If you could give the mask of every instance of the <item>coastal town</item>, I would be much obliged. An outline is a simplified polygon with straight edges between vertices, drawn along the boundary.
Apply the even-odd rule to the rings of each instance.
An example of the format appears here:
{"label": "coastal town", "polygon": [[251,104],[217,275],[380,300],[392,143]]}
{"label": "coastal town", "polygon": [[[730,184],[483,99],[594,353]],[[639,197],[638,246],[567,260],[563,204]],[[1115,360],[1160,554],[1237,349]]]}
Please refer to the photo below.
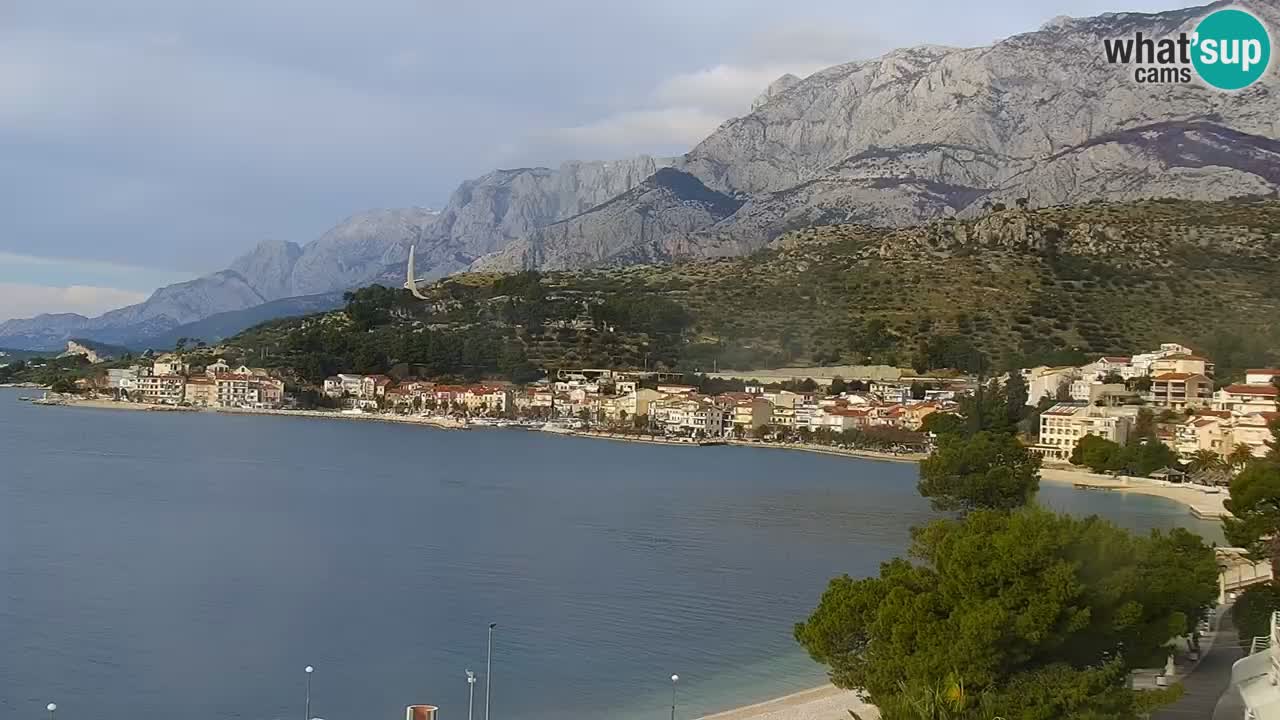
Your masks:
{"label": "coastal town", "polygon": [[[721,372],[713,376],[649,370],[592,368],[550,371],[545,378],[524,385],[498,380],[460,384],[415,377],[410,368],[390,374],[338,373],[315,387],[291,387],[279,370],[229,364],[215,354],[171,352],[101,371],[77,381],[76,394],[51,394],[48,402],[59,403],[82,397],[146,408],[309,413],[370,419],[421,420],[445,428],[512,426],[663,441],[710,444],[728,440],[801,443],[908,454],[926,453],[932,445],[931,416],[963,415],[962,403],[987,386],[998,388],[1019,377],[1031,421],[1022,427],[1022,440],[1048,464],[1078,464],[1081,440],[1090,437],[1125,447],[1143,423],[1154,424],[1156,437],[1181,463],[1197,465],[1201,481],[1229,479],[1228,469],[1267,452],[1272,425],[1279,417],[1280,369],[1248,369],[1238,382],[1219,382],[1213,361],[1178,343],[1163,343],[1156,349],[1128,356],[1101,356],[1084,365],[1028,368],[989,380],[963,375],[914,375],[908,370],[883,366],[841,368],[847,377],[817,367],[813,377],[760,372]],[[1182,479],[1182,472],[1172,467],[1162,469]]]}

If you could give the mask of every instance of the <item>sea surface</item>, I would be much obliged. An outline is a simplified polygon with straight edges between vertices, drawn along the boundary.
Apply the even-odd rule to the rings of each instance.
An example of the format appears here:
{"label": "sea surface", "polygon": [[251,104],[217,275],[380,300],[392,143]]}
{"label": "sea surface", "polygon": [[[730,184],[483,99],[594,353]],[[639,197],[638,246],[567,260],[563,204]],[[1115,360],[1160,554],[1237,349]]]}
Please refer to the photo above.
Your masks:
{"label": "sea surface", "polygon": [[[0,718],[39,718],[51,700],[62,717],[113,720],[298,719],[304,715],[305,665],[313,665],[312,715],[330,720],[398,720],[411,702],[440,705],[442,720],[467,716],[466,668],[477,671],[475,718],[483,717],[486,626],[495,621],[491,718],[665,718],[670,714],[672,672],[680,674],[677,715],[685,719],[814,686],[826,678],[790,637],[792,625],[811,610],[831,575],[869,575],[908,544],[910,527],[936,517],[915,491],[916,466],[771,449],[665,447],[500,430],[445,431],[389,424],[199,413],[156,413],[32,406],[16,398],[34,391],[0,390]],[[1217,523],[1198,521],[1170,500],[1044,484],[1040,501],[1063,512],[1104,515],[1129,528],[1187,526],[1221,542]]]}

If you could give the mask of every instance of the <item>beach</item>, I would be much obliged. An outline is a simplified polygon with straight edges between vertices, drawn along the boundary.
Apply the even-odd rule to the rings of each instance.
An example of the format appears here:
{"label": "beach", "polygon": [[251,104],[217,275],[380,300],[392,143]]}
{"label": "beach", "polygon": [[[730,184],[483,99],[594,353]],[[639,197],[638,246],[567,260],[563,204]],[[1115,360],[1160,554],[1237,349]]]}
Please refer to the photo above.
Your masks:
{"label": "beach", "polygon": [[1048,482],[1069,483],[1078,487],[1095,489],[1102,491],[1129,492],[1166,498],[1186,505],[1195,516],[1208,519],[1219,518],[1229,515],[1223,502],[1230,496],[1223,488],[1215,493],[1206,492],[1197,485],[1171,483],[1152,479],[1123,476],[1114,477],[1070,467],[1047,466],[1041,468],[1041,479]]}
{"label": "beach", "polygon": [[880,717],[875,707],[861,700],[855,691],[841,689],[828,684],[766,701],[703,717],[702,720],[850,720],[849,710],[855,712],[861,720],[875,720]]}

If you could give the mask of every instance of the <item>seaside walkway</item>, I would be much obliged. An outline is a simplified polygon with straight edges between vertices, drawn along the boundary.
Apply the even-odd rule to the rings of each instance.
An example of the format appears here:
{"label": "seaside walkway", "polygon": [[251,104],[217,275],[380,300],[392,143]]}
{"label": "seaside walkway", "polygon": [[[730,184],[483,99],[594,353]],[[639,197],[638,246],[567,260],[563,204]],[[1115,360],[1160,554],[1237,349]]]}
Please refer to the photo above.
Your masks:
{"label": "seaside walkway", "polygon": [[1243,720],[1243,706],[1235,689],[1231,684],[1231,670],[1233,663],[1245,656],[1246,651],[1241,647],[1233,621],[1231,609],[1227,609],[1221,618],[1211,646],[1197,665],[1181,681],[1186,692],[1179,700],[1151,714],[1151,720],[1187,720],[1194,718],[1201,720]]}

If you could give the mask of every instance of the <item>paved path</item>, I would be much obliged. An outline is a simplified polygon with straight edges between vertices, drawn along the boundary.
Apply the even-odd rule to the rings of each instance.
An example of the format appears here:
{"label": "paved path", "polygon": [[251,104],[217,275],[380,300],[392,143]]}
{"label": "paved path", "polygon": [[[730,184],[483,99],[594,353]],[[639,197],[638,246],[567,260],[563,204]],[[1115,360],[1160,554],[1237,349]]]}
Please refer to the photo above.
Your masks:
{"label": "paved path", "polygon": [[1230,672],[1233,664],[1247,653],[1240,646],[1230,609],[1222,617],[1211,647],[1194,670],[1181,681],[1185,690],[1184,694],[1178,701],[1151,714],[1151,720],[1243,720],[1243,707],[1237,692],[1230,684]]}

